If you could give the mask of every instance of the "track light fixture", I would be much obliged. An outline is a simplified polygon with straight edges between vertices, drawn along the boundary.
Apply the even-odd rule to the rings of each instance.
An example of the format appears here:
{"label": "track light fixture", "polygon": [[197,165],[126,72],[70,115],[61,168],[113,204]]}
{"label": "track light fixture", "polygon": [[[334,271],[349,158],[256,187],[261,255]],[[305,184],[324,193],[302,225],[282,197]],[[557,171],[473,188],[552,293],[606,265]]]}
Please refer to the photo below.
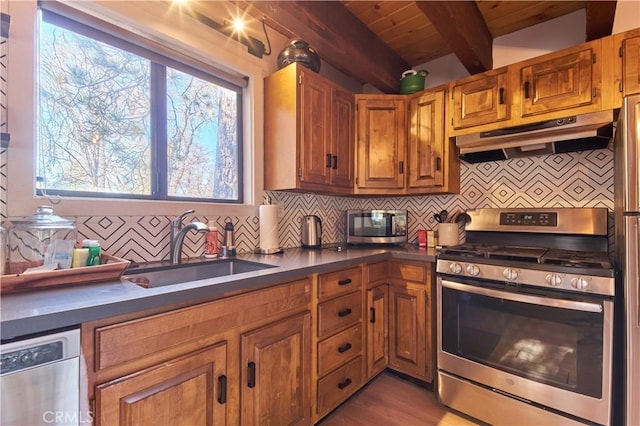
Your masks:
{"label": "track light fixture", "polygon": [[242,21],[237,19],[231,24],[220,24],[199,12],[191,10],[184,10],[189,14],[200,22],[207,26],[220,32],[228,37],[233,39],[248,47],[248,53],[249,53],[259,58],[271,54],[271,48],[264,19],[262,20],[262,24],[269,50],[265,52],[265,46],[263,42],[251,36],[244,34],[241,25],[243,25]]}

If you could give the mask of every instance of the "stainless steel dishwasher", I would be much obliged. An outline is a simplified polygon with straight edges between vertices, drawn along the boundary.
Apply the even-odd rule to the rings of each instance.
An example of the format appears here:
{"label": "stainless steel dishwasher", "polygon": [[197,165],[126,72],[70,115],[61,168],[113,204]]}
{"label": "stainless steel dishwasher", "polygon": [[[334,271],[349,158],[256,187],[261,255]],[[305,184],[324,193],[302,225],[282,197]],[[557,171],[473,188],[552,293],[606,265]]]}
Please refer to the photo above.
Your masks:
{"label": "stainless steel dishwasher", "polygon": [[81,419],[79,398],[80,390],[79,375],[80,333],[78,329],[69,330],[2,344],[0,348],[0,393],[1,397],[0,414],[0,422],[3,426],[66,425],[77,425],[88,419]]}

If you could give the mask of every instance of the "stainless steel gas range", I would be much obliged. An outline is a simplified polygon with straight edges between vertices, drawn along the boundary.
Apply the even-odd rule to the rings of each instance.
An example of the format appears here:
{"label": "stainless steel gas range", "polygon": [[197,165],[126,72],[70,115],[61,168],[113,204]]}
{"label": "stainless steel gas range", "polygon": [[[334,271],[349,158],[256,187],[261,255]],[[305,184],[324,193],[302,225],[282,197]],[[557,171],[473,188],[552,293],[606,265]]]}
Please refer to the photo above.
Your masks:
{"label": "stainless steel gas range", "polygon": [[608,256],[607,209],[572,209],[479,209],[468,212],[472,219],[466,229],[466,244],[443,248],[437,259],[438,334],[438,376],[437,388],[439,400],[446,405],[491,424],[538,425],[584,423],[609,424],[611,420],[612,392],[613,311],[615,287],[614,272]]}

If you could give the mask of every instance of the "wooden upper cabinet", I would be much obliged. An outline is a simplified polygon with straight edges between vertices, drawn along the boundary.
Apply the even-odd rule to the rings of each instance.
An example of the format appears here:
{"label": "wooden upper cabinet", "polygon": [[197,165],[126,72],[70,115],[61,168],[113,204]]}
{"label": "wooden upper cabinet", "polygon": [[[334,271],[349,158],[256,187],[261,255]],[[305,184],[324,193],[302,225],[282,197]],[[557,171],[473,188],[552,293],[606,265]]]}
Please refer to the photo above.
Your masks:
{"label": "wooden upper cabinet", "polygon": [[620,53],[622,57],[622,90],[623,96],[640,93],[640,34],[638,36],[627,38],[622,41]]}
{"label": "wooden upper cabinet", "polygon": [[331,111],[332,123],[331,127],[333,132],[331,150],[331,184],[335,186],[349,188],[347,189],[352,190],[354,186],[354,178],[355,158],[354,154],[355,122],[355,102],[354,95],[347,91],[334,88],[332,91]]}
{"label": "wooden upper cabinet", "polygon": [[356,184],[358,189],[404,189],[405,185],[406,128],[407,124],[406,111],[406,97],[399,95],[356,95],[357,113],[357,180]]}
{"label": "wooden upper cabinet", "polygon": [[601,96],[598,92],[600,85],[600,80],[599,47],[597,41],[589,44],[585,44],[553,54],[546,55],[541,58],[523,62],[519,67],[519,87],[521,103],[520,117],[526,117],[535,116],[555,111],[571,110],[581,107],[596,105]]}
{"label": "wooden upper cabinet", "polygon": [[95,424],[109,426],[165,424],[225,425],[227,416],[227,344],[221,343],[121,378],[99,385],[96,390],[96,413]]}
{"label": "wooden upper cabinet", "polygon": [[456,81],[452,84],[451,91],[452,103],[451,124],[454,129],[461,129],[481,125],[494,123],[510,119],[510,112],[511,100],[509,93],[507,68],[502,68]]}
{"label": "wooden upper cabinet", "polygon": [[354,163],[354,99],[351,93],[342,89],[327,79],[301,65],[294,63],[265,78],[265,190],[309,190],[322,192],[351,193],[353,189]]}
{"label": "wooden upper cabinet", "polygon": [[[299,116],[299,125],[301,136],[299,143],[300,156],[301,182],[323,184],[330,184],[331,158],[331,130],[330,126],[331,90],[323,78],[310,71],[300,69],[299,74]],[[289,153],[281,151],[280,155],[288,161]]]}
{"label": "wooden upper cabinet", "polygon": [[445,138],[444,105],[445,91],[438,91],[425,93],[417,97],[412,98],[409,103],[410,125],[410,133],[408,147],[408,169],[409,175],[408,184],[409,188],[434,187],[440,187],[444,185]]}

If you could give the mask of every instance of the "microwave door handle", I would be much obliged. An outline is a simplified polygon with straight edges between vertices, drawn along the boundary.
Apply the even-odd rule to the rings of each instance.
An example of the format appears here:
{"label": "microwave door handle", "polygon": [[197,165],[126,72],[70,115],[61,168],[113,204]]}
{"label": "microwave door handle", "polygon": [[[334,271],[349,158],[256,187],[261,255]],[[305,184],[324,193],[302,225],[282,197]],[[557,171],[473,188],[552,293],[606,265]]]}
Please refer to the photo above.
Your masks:
{"label": "microwave door handle", "polygon": [[391,231],[390,235],[393,236],[397,235],[396,234],[396,224],[395,215],[390,213],[389,218],[391,225]]}
{"label": "microwave door handle", "polygon": [[603,311],[602,305],[585,302],[573,301],[528,295],[500,291],[488,288],[471,286],[460,283],[442,280],[442,287],[469,293],[472,293],[484,296],[507,300],[544,306],[554,307],[578,311],[600,313]]}

